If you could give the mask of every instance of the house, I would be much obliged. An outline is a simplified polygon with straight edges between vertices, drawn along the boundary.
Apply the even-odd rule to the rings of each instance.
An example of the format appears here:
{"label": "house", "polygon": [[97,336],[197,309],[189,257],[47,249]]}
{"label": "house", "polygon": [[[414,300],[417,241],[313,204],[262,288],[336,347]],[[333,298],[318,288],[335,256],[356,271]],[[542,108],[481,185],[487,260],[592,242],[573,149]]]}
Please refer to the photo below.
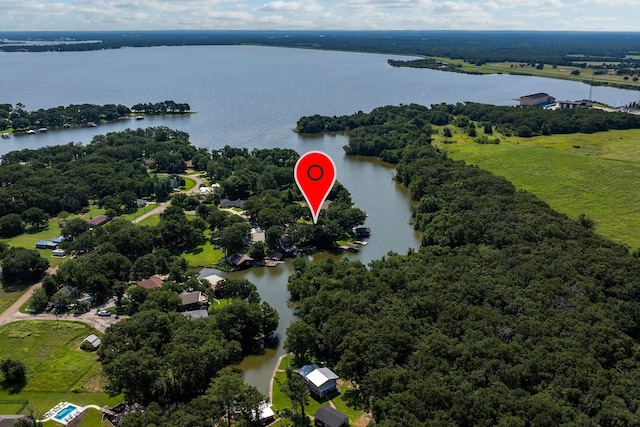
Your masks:
{"label": "house", "polygon": [[323,406],[318,409],[314,415],[315,423],[316,427],[347,427],[349,424],[348,416],[329,406]]}
{"label": "house", "polygon": [[86,342],[91,345],[94,347],[92,348],[98,348],[101,343],[101,340],[94,334],[92,334],[83,340],[83,343]]}
{"label": "house", "polygon": [[89,227],[93,227],[92,228],[101,226],[107,222],[108,222],[108,217],[105,215],[99,215],[94,218],[92,218],[88,221]]}
{"label": "house", "polygon": [[136,198],[136,204],[137,208],[142,208],[146,206],[147,204],[146,200],[138,198],[137,200]]}
{"label": "house", "polygon": [[220,207],[223,208],[229,208],[233,207],[237,208],[244,209],[245,200],[239,200],[241,199],[233,200],[228,199],[224,198],[226,199],[221,199],[220,203]]}
{"label": "house", "polygon": [[519,99],[520,106],[538,106],[555,103],[555,98],[546,93],[536,93],[531,95],[521,96]]}
{"label": "house", "polygon": [[58,244],[59,244],[66,240],[65,236],[59,236],[51,239],[51,242]]}
{"label": "house", "polygon": [[55,249],[57,248],[57,244],[50,241],[40,240],[35,243],[36,250],[37,249]]}
{"label": "house", "polygon": [[159,276],[152,276],[152,277],[139,281],[136,282],[137,285],[144,288],[148,290],[157,288],[161,288],[163,283],[163,279]]}
{"label": "house", "polygon": [[206,296],[202,292],[198,291],[192,292],[184,292],[179,295],[181,298],[181,303],[176,310],[179,312],[183,312],[195,310],[199,310],[203,308],[208,308],[209,304]]}
{"label": "house", "polygon": [[26,419],[26,415],[0,415],[0,427],[12,427],[20,420]]}
{"label": "house", "polygon": [[254,263],[254,259],[245,254],[236,253],[228,257],[228,262],[233,266],[238,269],[245,269],[251,267]]}
{"label": "house", "polygon": [[306,365],[299,369],[298,372],[306,381],[311,392],[319,398],[323,398],[337,391],[337,381],[340,377],[328,368],[319,366],[315,364]]}

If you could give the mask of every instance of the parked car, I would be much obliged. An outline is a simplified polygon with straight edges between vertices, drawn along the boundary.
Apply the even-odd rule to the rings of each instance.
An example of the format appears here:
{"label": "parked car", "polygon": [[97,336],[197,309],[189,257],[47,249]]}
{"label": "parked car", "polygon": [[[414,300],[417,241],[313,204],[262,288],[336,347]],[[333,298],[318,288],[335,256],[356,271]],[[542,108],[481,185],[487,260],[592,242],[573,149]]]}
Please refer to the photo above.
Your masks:
{"label": "parked car", "polygon": [[107,317],[111,316],[112,313],[109,311],[105,310],[101,310],[96,314],[99,316]]}

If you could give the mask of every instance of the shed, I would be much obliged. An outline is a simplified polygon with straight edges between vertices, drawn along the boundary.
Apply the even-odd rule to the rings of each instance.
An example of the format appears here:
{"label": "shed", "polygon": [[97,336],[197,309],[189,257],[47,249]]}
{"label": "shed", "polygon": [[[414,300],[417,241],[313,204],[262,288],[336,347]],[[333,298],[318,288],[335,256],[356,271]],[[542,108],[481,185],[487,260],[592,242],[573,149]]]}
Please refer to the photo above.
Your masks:
{"label": "shed", "polygon": [[61,236],[63,235],[56,237],[55,237],[51,239],[51,242],[58,244],[61,243],[66,240],[65,236]]}
{"label": "shed", "polygon": [[318,409],[314,415],[315,421],[315,425],[318,427],[347,427],[349,424],[348,416],[329,406],[323,406]]}
{"label": "shed", "polygon": [[35,243],[35,247],[38,249],[55,249],[57,246],[57,244],[50,241],[40,240]]}
{"label": "shed", "polygon": [[52,252],[52,256],[55,257],[65,257],[67,253],[66,254],[66,250],[62,249],[54,249]]}
{"label": "shed", "polygon": [[94,334],[92,334],[83,340],[83,342],[86,342],[93,346],[95,348],[99,347],[100,343],[101,345],[101,340]]}

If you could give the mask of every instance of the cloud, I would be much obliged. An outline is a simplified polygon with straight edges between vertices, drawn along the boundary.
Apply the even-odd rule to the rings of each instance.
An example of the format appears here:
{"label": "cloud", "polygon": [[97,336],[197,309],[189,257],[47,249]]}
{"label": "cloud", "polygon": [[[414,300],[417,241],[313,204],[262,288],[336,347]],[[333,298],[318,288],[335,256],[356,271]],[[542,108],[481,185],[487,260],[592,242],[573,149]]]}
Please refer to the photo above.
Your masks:
{"label": "cloud", "polygon": [[258,10],[273,11],[296,12],[318,12],[324,8],[320,5],[308,3],[302,3],[294,1],[289,2],[281,1],[274,1],[265,4],[255,9]]}
{"label": "cloud", "polygon": [[[570,30],[640,30],[629,7],[640,5],[640,0],[234,0],[104,0],[100,2],[93,0],[0,0],[0,30],[142,30],[165,29],[265,29],[285,30],[289,29],[356,30],[360,29],[383,30],[432,30],[445,29],[488,30],[526,29],[549,30],[565,29]],[[612,17],[592,21],[585,18],[590,17]]]}

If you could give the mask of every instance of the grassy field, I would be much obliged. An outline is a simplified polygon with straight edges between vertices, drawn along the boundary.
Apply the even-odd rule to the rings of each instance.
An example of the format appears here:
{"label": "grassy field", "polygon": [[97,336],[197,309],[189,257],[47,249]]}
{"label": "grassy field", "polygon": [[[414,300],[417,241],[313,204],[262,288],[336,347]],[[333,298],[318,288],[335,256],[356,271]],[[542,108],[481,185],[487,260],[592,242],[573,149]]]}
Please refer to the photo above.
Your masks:
{"label": "grassy field", "polygon": [[453,127],[455,144],[444,144],[442,135],[434,135],[434,142],[452,157],[480,167],[508,179],[519,189],[527,190],[538,196],[556,210],[576,219],[579,214],[584,214],[595,220],[597,233],[635,249],[640,248],[640,194],[633,191],[640,179],[640,130],[609,131],[604,133],[560,135],[525,138],[500,136],[501,143],[497,145],[477,143]]}
{"label": "grassy field", "polygon": [[[61,321],[23,321],[6,324],[0,327],[0,359],[12,358],[21,360],[27,366],[27,383],[19,390],[0,389],[0,412],[10,408],[8,401],[26,401],[33,407],[37,414],[42,414],[61,401],[67,401],[80,405],[94,404],[99,405],[114,405],[122,400],[122,396],[110,396],[103,391],[103,380],[101,374],[101,368],[95,353],[88,353],[79,349],[82,340],[92,333],[102,335],[93,329],[81,323]],[[101,425],[93,423],[87,424],[96,416],[92,416],[81,425]]]}
{"label": "grassy field", "polygon": [[[533,67],[520,67],[520,63],[507,62],[493,63],[488,63],[478,66],[463,61],[459,59],[455,59],[440,57],[435,57],[434,59],[452,64],[462,64],[461,70],[468,72],[487,74],[508,74],[512,73],[517,74],[525,74],[540,77],[552,78],[579,81],[586,81],[605,84],[621,84],[634,86],[640,89],[640,80],[635,82],[630,78],[624,81],[624,76],[618,75],[614,73],[599,75],[594,75],[594,70],[586,68],[567,66],[559,66],[555,69],[549,64],[544,64],[544,68],[540,70]],[[571,71],[579,71],[580,75],[571,75]]]}

